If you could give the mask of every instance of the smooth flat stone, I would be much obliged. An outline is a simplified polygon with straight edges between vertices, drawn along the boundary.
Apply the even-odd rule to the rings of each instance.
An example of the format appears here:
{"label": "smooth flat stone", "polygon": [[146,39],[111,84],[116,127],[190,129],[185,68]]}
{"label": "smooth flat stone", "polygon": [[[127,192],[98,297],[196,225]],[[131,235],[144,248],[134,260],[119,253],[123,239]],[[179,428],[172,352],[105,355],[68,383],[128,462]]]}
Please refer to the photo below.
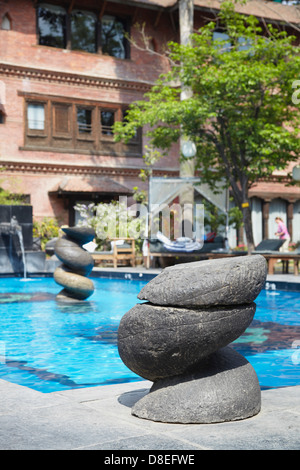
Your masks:
{"label": "smooth flat stone", "polygon": [[132,409],[132,414],[140,418],[169,423],[181,423],[185,424],[192,423],[214,423],[239,420],[251,417],[259,413],[261,406],[261,393],[259,383],[255,371],[251,365],[245,358],[230,347],[226,347],[213,354],[200,364],[195,371],[184,375],[160,380],[153,385],[149,393],[136,403]]}
{"label": "smooth flat stone", "polygon": [[86,277],[69,271],[68,268],[62,265],[56,268],[54,272],[54,278],[57,284],[61,285],[70,296],[78,299],[83,300],[89,297],[94,291],[94,284],[90,279]]}
{"label": "smooth flat stone", "polygon": [[181,264],[166,268],[145,286],[144,286],[137,297],[142,300],[147,300],[152,303],[158,305],[168,305],[188,307],[194,306],[198,307],[216,305],[228,305],[249,303],[253,302],[263,287],[267,276],[267,264],[265,258],[261,255],[253,255],[249,256],[241,256],[229,258],[225,258]]}
{"label": "smooth flat stone", "polygon": [[85,226],[77,226],[73,227],[66,227],[61,229],[69,236],[67,237],[69,237],[75,240],[81,244],[82,245],[91,241],[95,238],[95,232],[93,228]]}
{"label": "smooth flat stone", "polygon": [[70,295],[66,289],[64,287],[56,296],[56,300],[60,302],[69,303],[73,305],[74,304],[78,305],[77,304],[83,303],[86,301],[83,299],[84,300],[76,298]]}
{"label": "smooth flat stone", "polygon": [[54,250],[57,257],[61,261],[68,267],[73,270],[77,273],[88,277],[94,266],[94,261],[92,256],[85,250],[75,242],[68,239],[61,238],[56,242]]}
{"label": "smooth flat stone", "polygon": [[147,303],[142,303],[135,306],[123,316],[120,322],[118,332],[118,346],[120,357],[129,369],[144,378],[153,381],[166,377],[181,374],[205,357],[230,343],[239,337],[252,322],[256,308],[255,303],[235,306],[217,307],[195,310],[171,307],[157,306]]}

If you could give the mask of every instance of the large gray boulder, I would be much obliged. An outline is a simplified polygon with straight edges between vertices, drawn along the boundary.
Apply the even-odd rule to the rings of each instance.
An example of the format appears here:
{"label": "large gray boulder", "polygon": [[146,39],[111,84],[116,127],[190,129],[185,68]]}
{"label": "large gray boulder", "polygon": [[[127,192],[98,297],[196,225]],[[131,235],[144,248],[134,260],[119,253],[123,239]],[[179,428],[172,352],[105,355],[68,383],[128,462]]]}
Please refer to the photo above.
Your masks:
{"label": "large gray boulder", "polygon": [[151,420],[172,423],[214,423],[244,419],[254,416],[261,410],[261,393],[259,383],[255,372],[249,361],[228,346],[218,351],[199,364],[198,369],[184,375],[163,379],[154,383],[149,394],[145,396],[132,407],[132,414],[138,417]]}
{"label": "large gray boulder", "polygon": [[161,378],[181,374],[192,367],[208,355],[225,346],[239,337],[251,323],[254,316],[256,307],[255,303],[235,306],[217,307],[195,310],[191,310],[183,308],[157,306],[147,303],[136,305],[122,317],[118,331],[118,346],[121,359],[133,372],[151,381],[155,381]]}
{"label": "large gray boulder", "polygon": [[176,265],[165,269],[142,289],[138,296],[139,299],[148,301],[156,305],[163,305],[189,307],[195,306],[196,307],[216,305],[232,305],[250,303],[255,299],[263,287],[267,274],[267,267],[265,258],[261,255],[253,255],[228,258],[224,258]]}

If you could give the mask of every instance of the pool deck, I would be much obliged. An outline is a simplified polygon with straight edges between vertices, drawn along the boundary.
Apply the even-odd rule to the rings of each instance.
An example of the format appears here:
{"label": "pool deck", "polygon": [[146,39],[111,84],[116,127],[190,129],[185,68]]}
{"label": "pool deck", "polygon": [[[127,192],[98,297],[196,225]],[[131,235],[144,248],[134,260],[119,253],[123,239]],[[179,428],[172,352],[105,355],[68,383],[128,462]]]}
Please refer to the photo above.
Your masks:
{"label": "pool deck", "polygon": [[[98,463],[103,463],[104,459],[119,456],[135,456],[139,458],[138,463],[147,463],[153,450],[156,456],[161,452],[179,455],[187,453],[197,458],[200,450],[300,450],[300,386],[262,390],[262,407],[259,414],[251,418],[241,421],[213,424],[171,424],[154,422],[137,418],[131,415],[131,406],[149,391],[152,382],[140,381],[106,386],[87,388],[45,394],[0,379],[0,450],[102,450],[101,457]],[[268,277],[267,282],[289,282],[300,286],[300,276],[274,274]],[[137,268],[118,268],[118,274],[123,269],[125,274],[144,274],[145,271]],[[157,274],[160,270],[148,270],[148,274]],[[103,275],[102,270],[98,267],[96,275]],[[143,450],[145,453],[134,452]]]}
{"label": "pool deck", "polygon": [[104,455],[111,456],[111,451],[119,451],[118,454],[130,455],[130,451],[167,451],[176,455],[188,450],[190,454],[196,454],[201,450],[300,450],[300,386],[262,391],[262,407],[260,413],[254,417],[240,421],[215,424],[170,424],[154,422],[137,418],[131,415],[131,406],[149,390],[150,383],[145,381],[43,394],[28,388],[0,380],[0,450],[105,450]]}

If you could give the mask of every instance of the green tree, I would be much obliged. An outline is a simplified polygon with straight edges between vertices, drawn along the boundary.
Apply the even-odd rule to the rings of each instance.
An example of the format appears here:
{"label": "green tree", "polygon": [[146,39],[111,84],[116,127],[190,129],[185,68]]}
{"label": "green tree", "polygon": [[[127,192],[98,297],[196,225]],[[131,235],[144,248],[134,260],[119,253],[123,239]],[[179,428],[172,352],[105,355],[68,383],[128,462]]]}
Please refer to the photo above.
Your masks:
{"label": "green tree", "polygon": [[[126,122],[115,124],[115,140],[129,139],[134,136],[137,127],[147,125],[149,130],[146,134],[150,139],[150,144],[159,149],[167,149],[183,135],[195,142],[197,147],[196,168],[200,171],[203,182],[207,182],[214,188],[215,182],[225,180],[224,185],[230,186],[236,205],[242,212],[249,252],[254,248],[249,192],[250,187],[261,178],[267,177],[276,169],[283,169],[289,161],[299,159],[299,109],[292,103],[293,83],[298,77],[300,65],[299,48],[293,45],[294,38],[270,25],[267,26],[267,35],[263,36],[258,20],[253,16],[246,17],[236,13],[231,2],[224,2],[216,22],[211,22],[192,35],[190,44],[182,45],[173,42],[169,44],[170,72],[161,76],[143,100],[133,103],[128,112]],[[227,35],[225,39],[216,41],[214,34],[217,22]],[[180,101],[180,92],[183,87],[191,89],[191,97]]]}

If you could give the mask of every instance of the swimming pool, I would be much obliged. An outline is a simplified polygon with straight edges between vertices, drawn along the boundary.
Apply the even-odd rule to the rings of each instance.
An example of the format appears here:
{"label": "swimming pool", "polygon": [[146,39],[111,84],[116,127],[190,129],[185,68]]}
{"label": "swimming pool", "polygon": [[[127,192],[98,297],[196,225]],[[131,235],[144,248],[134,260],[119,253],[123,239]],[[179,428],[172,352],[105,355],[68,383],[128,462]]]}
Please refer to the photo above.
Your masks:
{"label": "swimming pool", "polygon": [[[57,303],[55,297],[60,289],[52,278],[1,278],[0,287],[0,378],[15,383],[29,387],[44,393],[75,388],[143,380],[125,366],[119,357],[117,347],[117,330],[120,319],[137,301],[137,294],[148,281],[94,278],[95,292],[88,300],[78,306]],[[256,301],[257,309],[254,321],[246,331],[232,346],[251,362],[257,373],[262,388],[300,385],[300,292],[266,291],[261,292]]]}

